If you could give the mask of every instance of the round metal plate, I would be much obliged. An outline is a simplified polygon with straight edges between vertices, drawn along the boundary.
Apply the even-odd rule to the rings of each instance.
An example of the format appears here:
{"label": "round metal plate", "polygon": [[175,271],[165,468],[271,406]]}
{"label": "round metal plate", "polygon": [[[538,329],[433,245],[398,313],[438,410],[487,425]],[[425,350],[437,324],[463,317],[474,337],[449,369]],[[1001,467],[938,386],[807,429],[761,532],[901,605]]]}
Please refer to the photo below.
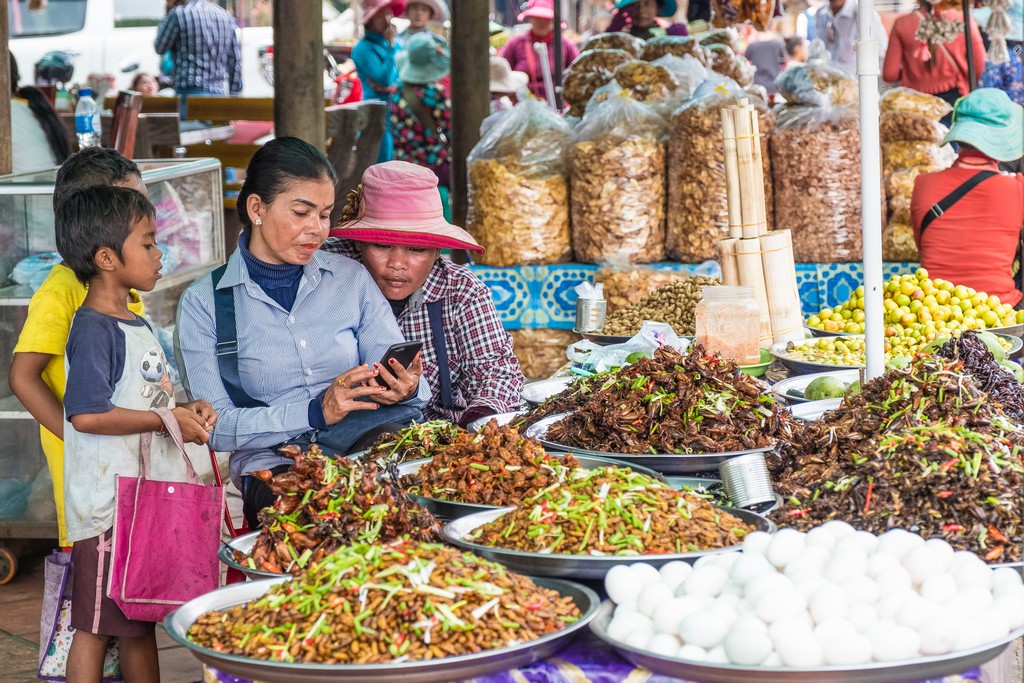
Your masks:
{"label": "round metal plate", "polygon": [[599,345],[610,345],[624,343],[633,337],[630,336],[608,335],[592,332],[583,332],[573,329],[573,332],[579,335],[584,339]]}
{"label": "round metal plate", "polygon": [[792,668],[703,663],[658,655],[611,639],[607,632],[613,610],[613,603],[605,601],[591,624],[591,631],[633,664],[644,667],[657,674],[705,683],[735,683],[739,681],[755,683],[905,683],[909,681],[933,680],[961,673],[985,663],[996,657],[1014,640],[1024,634],[1024,628],[1016,630],[1001,640],[969,650],[938,656],[922,657],[901,662],[871,663],[856,667],[826,666],[815,668]]}
{"label": "round metal plate", "polygon": [[171,638],[188,649],[202,663],[233,675],[266,683],[293,683],[297,681],[363,683],[374,680],[399,680],[403,683],[441,683],[472,678],[524,666],[551,656],[569,643],[596,616],[600,598],[590,589],[571,582],[548,579],[535,579],[537,585],[555,590],[564,597],[570,597],[581,613],[580,620],[561,630],[532,641],[490,651],[431,660],[361,665],[337,665],[275,662],[219,653],[196,644],[187,638],[187,630],[201,614],[211,611],[222,611],[261,597],[271,586],[286,581],[288,576],[274,579],[234,584],[219,589],[190,601],[166,617],[163,626]]}
{"label": "round metal plate", "polygon": [[240,552],[247,556],[251,555],[260,531],[255,531],[234,538],[227,542],[221,544],[218,554],[220,561],[224,564],[243,573],[249,580],[257,580],[271,578],[280,578],[282,574],[250,568],[247,564],[236,562],[234,552]]}
{"label": "round metal plate", "polygon": [[771,451],[772,446],[742,451],[718,453],[666,454],[624,454],[596,451],[569,446],[551,441],[546,438],[547,429],[552,424],[562,419],[566,414],[559,414],[545,418],[532,425],[524,432],[525,436],[536,438],[547,448],[554,451],[568,451],[578,455],[588,455],[607,458],[652,469],[667,475],[687,474],[717,470],[721,463],[731,458],[750,453]]}
{"label": "round metal plate", "polygon": [[[515,508],[500,508],[495,510],[473,514],[451,522],[442,528],[442,536],[446,542],[470,551],[483,558],[503,564],[513,571],[540,576],[586,579],[603,579],[611,567],[642,562],[658,567],[669,562],[678,560],[693,562],[703,556],[741,550],[742,545],[716,549],[683,553],[624,556],[602,556],[550,554],[519,551],[492,547],[465,540],[465,536],[477,528],[501,517]],[[774,533],[776,527],[771,521],[754,513],[742,509],[718,508],[730,513],[759,530]]]}
{"label": "round metal plate", "polygon": [[494,414],[472,421],[467,428],[470,431],[475,433],[480,431],[484,425],[492,420],[496,420],[499,426],[503,426],[511,422],[517,418],[527,415],[527,410],[518,411]]}
{"label": "round metal plate", "polygon": [[[449,521],[479,512],[502,509],[497,506],[459,502],[437,499],[410,493],[409,496],[413,501],[427,509],[438,518],[444,521]],[[665,478],[660,474],[648,468],[611,459],[572,454],[578,459],[582,468],[589,470],[607,467],[624,467],[649,476],[659,481],[666,482]],[[432,459],[422,459],[405,463],[398,467],[400,476],[414,474]],[[568,453],[551,453],[552,457],[564,457]]]}
{"label": "round metal plate", "polygon": [[[800,375],[779,381],[770,387],[772,392],[788,403],[793,404],[811,402],[807,399],[802,397],[802,393],[813,380],[822,377],[832,377],[848,385],[859,379],[859,370],[834,370],[836,371],[818,373],[806,375]],[[801,391],[801,396],[796,396],[789,393],[794,390]]]}
{"label": "round metal plate", "polygon": [[808,422],[819,419],[826,412],[837,409],[841,404],[843,399],[827,399],[823,400],[806,402],[794,405],[790,408],[792,416],[797,419]]}

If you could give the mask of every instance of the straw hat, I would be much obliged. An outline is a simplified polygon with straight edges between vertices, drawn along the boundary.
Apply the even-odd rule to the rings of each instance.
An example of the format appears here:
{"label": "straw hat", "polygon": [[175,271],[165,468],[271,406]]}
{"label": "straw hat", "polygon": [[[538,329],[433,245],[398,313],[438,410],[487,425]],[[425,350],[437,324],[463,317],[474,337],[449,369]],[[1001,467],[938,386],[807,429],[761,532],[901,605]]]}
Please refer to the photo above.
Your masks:
{"label": "straw hat", "polygon": [[543,19],[554,19],[554,11],[553,0],[529,0],[525,10],[518,15],[518,22],[525,22],[528,18],[533,17]]}
{"label": "straw hat", "polygon": [[529,81],[529,75],[520,71],[513,71],[508,61],[500,56],[492,55],[490,59],[490,78],[489,91],[493,93],[514,93],[527,85]]}
{"label": "straw hat", "polygon": [[446,21],[448,16],[448,7],[445,0],[410,0],[406,5],[405,12],[408,8],[408,4],[417,3],[425,5],[431,9],[433,13],[431,20],[433,22],[442,23]]}
{"label": "straw hat", "polygon": [[980,88],[959,99],[954,107],[953,122],[943,144],[955,141],[970,145],[994,160],[1009,162],[1024,157],[1024,108],[1012,101],[1004,91],[996,88]]}
{"label": "straw hat", "polygon": [[447,47],[439,42],[430,31],[422,31],[415,34],[409,39],[405,50],[398,55],[396,59],[399,69],[400,80],[405,83],[419,84],[432,83],[442,78],[450,73],[450,58]]}
{"label": "straw hat", "polygon": [[386,8],[390,8],[393,16],[399,16],[405,11],[406,5],[406,0],[360,0],[360,19],[363,24],[367,23],[377,14]]}
{"label": "straw hat", "polygon": [[402,161],[391,161],[371,166],[364,172],[361,196],[354,217],[343,221],[329,233],[334,237],[363,242],[413,247],[463,249],[479,252],[485,251],[466,231],[445,221],[438,187],[437,176],[429,169]]}
{"label": "straw hat", "polygon": [[[678,8],[676,0],[658,0],[658,9],[657,16],[662,17],[670,17],[675,15]],[[636,3],[638,0],[619,0],[616,4],[615,9],[620,10]]]}

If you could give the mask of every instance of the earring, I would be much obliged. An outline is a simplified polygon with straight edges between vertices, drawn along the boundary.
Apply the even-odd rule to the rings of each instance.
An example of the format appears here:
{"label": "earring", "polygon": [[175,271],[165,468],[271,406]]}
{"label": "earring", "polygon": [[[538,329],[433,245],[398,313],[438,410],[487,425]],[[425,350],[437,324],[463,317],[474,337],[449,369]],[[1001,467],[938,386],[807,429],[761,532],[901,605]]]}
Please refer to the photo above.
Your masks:
{"label": "earring", "polygon": [[259,227],[262,226],[262,221],[260,218],[256,218],[254,222],[255,226]]}

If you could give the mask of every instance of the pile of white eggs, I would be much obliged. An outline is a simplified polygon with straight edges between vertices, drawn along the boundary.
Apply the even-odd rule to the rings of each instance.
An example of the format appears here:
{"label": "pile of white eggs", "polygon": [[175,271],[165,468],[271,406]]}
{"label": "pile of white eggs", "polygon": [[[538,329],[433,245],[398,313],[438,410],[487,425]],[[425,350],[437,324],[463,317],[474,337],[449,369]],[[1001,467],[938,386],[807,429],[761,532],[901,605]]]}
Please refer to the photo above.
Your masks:
{"label": "pile of white eggs", "polygon": [[745,537],[742,551],[703,556],[694,565],[673,561],[658,569],[646,564],[616,566],[606,575],[605,588],[616,607],[606,632],[614,640],[664,656],[709,663],[786,667],[854,666],[871,662],[893,662],[962,651],[1002,639],[1024,625],[1024,585],[1018,571],[1008,568],[992,569],[973,553],[955,550],[941,538],[928,540],[899,529],[877,536],[834,520],[805,533],[785,528],[772,535],[757,531]]}

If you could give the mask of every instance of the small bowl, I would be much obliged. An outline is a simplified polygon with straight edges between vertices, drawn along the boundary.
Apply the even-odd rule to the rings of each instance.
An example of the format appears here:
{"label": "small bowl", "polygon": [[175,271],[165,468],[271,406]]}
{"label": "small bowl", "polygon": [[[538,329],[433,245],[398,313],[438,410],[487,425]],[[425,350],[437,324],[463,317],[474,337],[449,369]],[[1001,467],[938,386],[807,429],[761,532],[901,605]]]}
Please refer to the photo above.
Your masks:
{"label": "small bowl", "polygon": [[757,364],[740,366],[740,371],[750,376],[759,377],[763,376],[774,360],[774,357],[769,350],[761,348],[760,355],[761,362]]}

